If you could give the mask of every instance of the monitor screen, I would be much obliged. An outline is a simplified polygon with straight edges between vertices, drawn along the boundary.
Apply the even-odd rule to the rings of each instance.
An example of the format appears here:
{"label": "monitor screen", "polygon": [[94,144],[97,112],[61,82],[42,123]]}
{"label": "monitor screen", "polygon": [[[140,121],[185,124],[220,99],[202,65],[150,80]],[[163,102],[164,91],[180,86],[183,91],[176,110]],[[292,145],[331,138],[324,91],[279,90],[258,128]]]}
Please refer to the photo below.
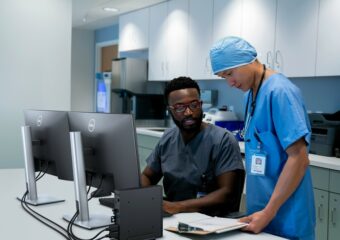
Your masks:
{"label": "monitor screen", "polygon": [[32,110],[25,110],[24,113],[25,125],[30,126],[31,130],[33,154],[34,163],[35,167],[35,171],[42,171],[56,176],[60,179],[69,180],[73,180],[71,153],[68,119],[68,113],[63,111],[54,111]]}
{"label": "monitor screen", "polygon": [[140,174],[138,154],[136,136],[136,132],[133,118],[131,114],[118,114],[96,113],[73,112],[69,112],[70,132],[81,132],[86,173],[87,177],[87,184],[112,192],[117,189],[124,189],[140,187]]}

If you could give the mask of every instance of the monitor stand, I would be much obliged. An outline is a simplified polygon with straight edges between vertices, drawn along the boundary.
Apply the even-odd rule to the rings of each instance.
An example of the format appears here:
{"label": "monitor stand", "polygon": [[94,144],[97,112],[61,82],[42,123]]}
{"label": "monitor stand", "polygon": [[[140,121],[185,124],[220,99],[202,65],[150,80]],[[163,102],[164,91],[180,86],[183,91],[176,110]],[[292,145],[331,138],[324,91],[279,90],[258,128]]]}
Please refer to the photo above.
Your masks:
{"label": "monitor stand", "polygon": [[25,199],[22,197],[17,197],[17,199],[21,201],[23,200],[27,203],[34,206],[48,204],[66,201],[63,199],[61,199],[44,194],[38,196],[37,192],[34,163],[33,156],[32,142],[31,129],[29,126],[22,126],[21,129],[22,139],[23,145],[23,149],[25,165],[25,175],[27,195]]}
{"label": "monitor stand", "polygon": [[[70,132],[71,147],[72,157],[72,164],[75,188],[76,208],[79,212],[79,216],[75,219],[74,224],[80,227],[87,229],[93,229],[107,226],[111,224],[111,215],[107,215],[89,214],[86,186],[85,170],[84,161],[82,141],[80,132]],[[64,215],[63,217],[66,221],[70,222],[74,215]]]}

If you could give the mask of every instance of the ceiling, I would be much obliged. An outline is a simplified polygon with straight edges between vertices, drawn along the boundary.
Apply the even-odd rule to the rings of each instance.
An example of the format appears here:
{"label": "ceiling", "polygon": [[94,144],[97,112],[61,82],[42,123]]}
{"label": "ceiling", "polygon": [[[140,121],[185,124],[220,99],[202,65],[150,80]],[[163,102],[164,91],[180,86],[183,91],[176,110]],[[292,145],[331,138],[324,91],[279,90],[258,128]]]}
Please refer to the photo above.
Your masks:
{"label": "ceiling", "polygon": [[[125,13],[132,11],[150,6],[168,0],[72,0],[72,26],[75,28],[88,29],[92,29],[92,30],[101,28],[118,23],[118,16]],[[118,12],[108,12],[103,10],[104,7],[108,7],[115,8],[119,10]]]}

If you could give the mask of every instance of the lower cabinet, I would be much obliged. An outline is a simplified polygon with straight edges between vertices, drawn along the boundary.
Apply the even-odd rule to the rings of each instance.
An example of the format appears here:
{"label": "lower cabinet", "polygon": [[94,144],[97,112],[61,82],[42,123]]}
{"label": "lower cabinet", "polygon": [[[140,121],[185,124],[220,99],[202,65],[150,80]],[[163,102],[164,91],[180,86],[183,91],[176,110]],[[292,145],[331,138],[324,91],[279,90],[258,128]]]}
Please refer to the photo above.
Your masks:
{"label": "lower cabinet", "polygon": [[329,198],[329,205],[328,224],[328,239],[331,240],[339,239],[340,237],[340,194],[330,193]]}
{"label": "lower cabinet", "polygon": [[138,151],[139,155],[140,167],[141,171],[143,171],[147,164],[146,161],[147,158],[152,152],[158,142],[160,138],[159,137],[155,137],[143,134],[137,134],[137,139]]}
{"label": "lower cabinet", "polygon": [[143,171],[147,164],[146,161],[147,157],[151,154],[152,150],[150,149],[138,146],[139,158],[140,166],[140,170]]}
{"label": "lower cabinet", "polygon": [[329,201],[329,196],[328,198],[329,193],[327,191],[321,190],[314,188],[315,203],[316,215],[316,239],[324,240],[328,239],[328,209],[329,209],[328,205]]}
{"label": "lower cabinet", "polygon": [[311,166],[311,172],[313,181],[315,201],[316,215],[316,240],[338,240],[340,235],[340,192],[339,188],[340,176],[340,171],[337,171]]}

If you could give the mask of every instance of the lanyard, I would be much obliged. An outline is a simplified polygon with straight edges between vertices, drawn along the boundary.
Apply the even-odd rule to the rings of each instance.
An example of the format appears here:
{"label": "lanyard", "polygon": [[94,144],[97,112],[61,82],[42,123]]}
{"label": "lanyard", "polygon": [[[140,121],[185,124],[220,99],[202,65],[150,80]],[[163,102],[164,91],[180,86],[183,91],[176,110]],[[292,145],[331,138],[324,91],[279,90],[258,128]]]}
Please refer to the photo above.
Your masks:
{"label": "lanyard", "polygon": [[250,113],[248,112],[250,100],[250,97],[253,96],[253,92],[252,88],[250,91],[251,91],[248,95],[246,107],[245,114],[246,118],[245,120],[245,124],[244,128],[242,132],[243,138],[244,138],[247,131],[249,127],[250,123],[251,120],[254,114],[256,106],[256,103],[257,97],[263,82],[266,70],[266,67],[264,63],[263,66],[263,72],[261,78],[260,83],[257,90],[254,98],[251,103],[250,112]]}

